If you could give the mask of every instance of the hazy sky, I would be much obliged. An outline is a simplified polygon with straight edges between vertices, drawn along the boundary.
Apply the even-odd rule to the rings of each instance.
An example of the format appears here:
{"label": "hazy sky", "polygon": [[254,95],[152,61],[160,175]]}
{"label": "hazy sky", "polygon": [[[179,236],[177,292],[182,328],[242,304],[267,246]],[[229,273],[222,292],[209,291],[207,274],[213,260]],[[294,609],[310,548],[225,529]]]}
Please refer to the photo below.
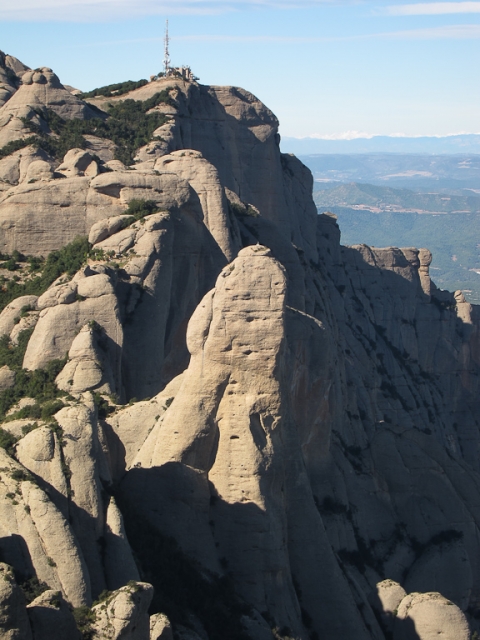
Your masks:
{"label": "hazy sky", "polygon": [[51,66],[63,82],[84,90],[129,79],[147,78],[162,69],[164,24],[167,16],[170,22],[172,64],[190,64],[202,83],[240,85],[263,100],[279,117],[283,136],[355,137],[359,132],[370,134],[443,135],[462,132],[480,133],[480,1],[438,2],[387,2],[327,0],[248,0],[238,1],[208,0],[0,0],[0,48],[32,67]]}

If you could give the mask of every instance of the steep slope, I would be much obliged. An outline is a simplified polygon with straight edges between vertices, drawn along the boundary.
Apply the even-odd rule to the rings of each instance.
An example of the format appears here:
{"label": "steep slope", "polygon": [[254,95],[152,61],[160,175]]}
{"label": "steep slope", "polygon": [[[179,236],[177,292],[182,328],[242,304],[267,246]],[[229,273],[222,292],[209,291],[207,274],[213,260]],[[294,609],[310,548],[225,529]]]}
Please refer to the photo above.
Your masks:
{"label": "steep slope", "polygon": [[[3,250],[34,254],[29,263],[41,271],[36,294],[24,267],[14,290],[23,293],[0,314],[2,381],[2,510],[1,560],[15,567],[20,582],[37,577],[74,606],[88,607],[105,589],[116,590],[90,611],[82,630],[96,637],[149,638],[147,607],[152,632],[193,640],[292,638],[337,640],[431,639],[442,625],[447,640],[469,637],[467,618],[475,629],[479,594],[479,346],[478,310],[457,293],[439,292],[429,277],[430,253],[424,249],[342,247],[335,217],[316,214],[310,173],[295,157],[280,154],[277,120],[253,95],[233,87],[207,87],[164,78],[110,101],[118,105],[131,98],[145,104],[162,90],[169,98],[152,107],[169,116],[128,169],[117,160],[101,160],[86,149],[71,149],[61,163],[52,156],[30,162],[24,178],[9,186],[0,204]],[[44,594],[29,617],[10,577],[4,595],[4,614],[36,631],[52,597]],[[44,264],[38,257],[69,242],[78,234],[89,235],[81,267],[58,269],[50,282],[45,270],[63,259],[58,252]],[[73,117],[83,122],[90,107],[76,97],[83,110]],[[95,107],[107,110],[105,98],[94,98]]]}

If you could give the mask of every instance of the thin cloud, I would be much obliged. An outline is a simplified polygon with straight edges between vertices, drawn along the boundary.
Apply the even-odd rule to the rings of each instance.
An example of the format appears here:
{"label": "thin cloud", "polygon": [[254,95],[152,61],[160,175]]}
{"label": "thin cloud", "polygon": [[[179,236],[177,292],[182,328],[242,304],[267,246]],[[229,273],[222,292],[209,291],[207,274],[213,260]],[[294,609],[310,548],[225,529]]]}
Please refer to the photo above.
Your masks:
{"label": "thin cloud", "polygon": [[432,15],[465,14],[469,14],[480,13],[480,2],[465,1],[463,2],[436,2],[398,5],[393,5],[386,7],[384,12],[393,16],[409,16]]}
{"label": "thin cloud", "polygon": [[312,140],[341,141],[345,140],[347,141],[361,139],[371,139],[379,137],[415,139],[420,138],[428,138],[441,139],[469,135],[480,135],[480,132],[471,132],[463,131],[445,134],[415,134],[395,133],[387,134],[371,133],[355,131],[348,131],[334,134],[319,134],[317,133],[306,136],[295,137],[295,136],[288,137],[288,139],[305,140]]}
{"label": "thin cloud", "polygon": [[89,22],[147,16],[162,15],[213,15],[255,8],[286,9],[293,9],[314,7],[324,4],[338,4],[350,2],[347,0],[301,0],[297,2],[290,0],[167,0],[160,1],[154,0],[17,0],[14,4],[12,0],[7,0],[10,6],[0,5],[0,20],[11,21],[74,21]]}
{"label": "thin cloud", "polygon": [[[253,36],[245,35],[239,36],[225,35],[196,34],[171,37],[172,41],[183,41],[225,44],[259,43],[268,44],[294,44],[298,45],[331,42],[338,42],[381,39],[430,40],[437,39],[480,39],[480,25],[447,25],[447,26],[371,34],[364,34],[349,36],[311,37],[279,36],[263,35]],[[164,41],[162,36],[156,38],[143,38],[116,40],[101,41],[71,45],[71,49],[134,44],[139,44]]]}
{"label": "thin cloud", "polygon": [[379,34],[378,37],[397,39],[413,39],[422,40],[445,39],[476,39],[480,38],[480,24],[476,25],[448,25],[440,27],[436,27],[420,29],[408,30]]}
{"label": "thin cloud", "polygon": [[370,139],[379,135],[380,134],[372,134],[364,132],[354,131],[347,131],[342,133],[330,134],[313,134],[309,136],[297,138],[303,140],[313,139],[333,141],[342,140],[346,140],[348,141],[356,139]]}
{"label": "thin cloud", "polygon": [[203,34],[178,36],[171,39],[188,41],[246,43],[271,43],[300,44],[310,44],[326,42],[380,39],[473,39],[480,38],[480,24],[478,25],[450,25],[418,29],[343,36],[310,37],[298,36],[272,36],[268,35],[250,36],[210,35]]}

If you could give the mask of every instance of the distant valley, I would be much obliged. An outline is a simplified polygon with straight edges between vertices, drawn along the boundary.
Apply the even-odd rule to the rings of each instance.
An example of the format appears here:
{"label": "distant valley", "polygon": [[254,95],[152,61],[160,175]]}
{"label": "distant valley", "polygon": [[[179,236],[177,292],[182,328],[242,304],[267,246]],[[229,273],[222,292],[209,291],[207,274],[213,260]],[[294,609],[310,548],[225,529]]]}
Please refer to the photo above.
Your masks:
{"label": "distant valley", "polygon": [[480,213],[480,193],[469,196],[449,195],[441,193],[420,193],[405,189],[397,189],[367,184],[349,183],[340,185],[327,189],[320,189],[316,184],[314,192],[314,200],[319,208],[338,206],[351,207],[355,209],[379,213],[388,211],[402,213],[408,212],[423,213]]}
{"label": "distant valley", "polygon": [[345,154],[325,153],[299,156],[303,163],[309,167],[318,185],[332,186],[336,184],[353,182],[430,192],[463,195],[473,195],[480,193],[480,154],[439,155],[392,153],[359,153]]}
{"label": "distant valley", "polygon": [[[453,290],[461,289],[470,302],[480,303],[480,194],[473,189],[457,189],[455,193],[431,192],[356,182],[340,183],[320,178],[321,182],[315,182],[313,196],[319,212],[330,211],[337,215],[342,235],[342,243],[350,245],[363,243],[379,247],[392,246],[406,247],[411,246],[428,248],[434,254],[431,269],[432,278],[439,288]],[[441,159],[436,162],[445,172],[450,165],[452,178],[443,178],[444,182],[458,179],[458,161],[451,157]],[[381,161],[378,157],[371,162],[363,161],[363,176],[380,170]],[[350,161],[350,171],[353,170],[350,157],[344,159],[344,172]],[[403,164],[401,158],[391,158],[389,163]],[[416,163],[427,162],[427,158],[419,157]],[[478,159],[474,158],[470,164],[475,165]],[[339,158],[335,166],[342,165]],[[468,179],[464,184],[473,184]],[[356,169],[360,171],[360,162]]]}

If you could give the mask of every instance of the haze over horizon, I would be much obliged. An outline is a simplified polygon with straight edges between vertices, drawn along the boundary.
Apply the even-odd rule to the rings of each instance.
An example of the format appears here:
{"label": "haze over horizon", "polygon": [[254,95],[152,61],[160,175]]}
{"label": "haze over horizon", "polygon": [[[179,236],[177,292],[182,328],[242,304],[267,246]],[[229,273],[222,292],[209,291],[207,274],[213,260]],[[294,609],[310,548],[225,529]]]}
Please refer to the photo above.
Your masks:
{"label": "haze over horizon", "polygon": [[329,140],[346,140],[380,135],[400,137],[437,136],[480,132],[480,88],[471,75],[480,62],[480,2],[391,2],[368,0],[361,2],[307,0],[295,4],[287,0],[243,0],[237,3],[221,0],[139,1],[125,0],[6,0],[0,8],[0,20],[3,25],[0,49],[16,57],[31,67],[50,66],[63,82],[85,90],[129,79],[147,78],[162,69],[164,20],[170,18],[172,64],[190,64],[202,83],[240,85],[258,96],[280,119],[282,136],[297,138],[310,137]]}

